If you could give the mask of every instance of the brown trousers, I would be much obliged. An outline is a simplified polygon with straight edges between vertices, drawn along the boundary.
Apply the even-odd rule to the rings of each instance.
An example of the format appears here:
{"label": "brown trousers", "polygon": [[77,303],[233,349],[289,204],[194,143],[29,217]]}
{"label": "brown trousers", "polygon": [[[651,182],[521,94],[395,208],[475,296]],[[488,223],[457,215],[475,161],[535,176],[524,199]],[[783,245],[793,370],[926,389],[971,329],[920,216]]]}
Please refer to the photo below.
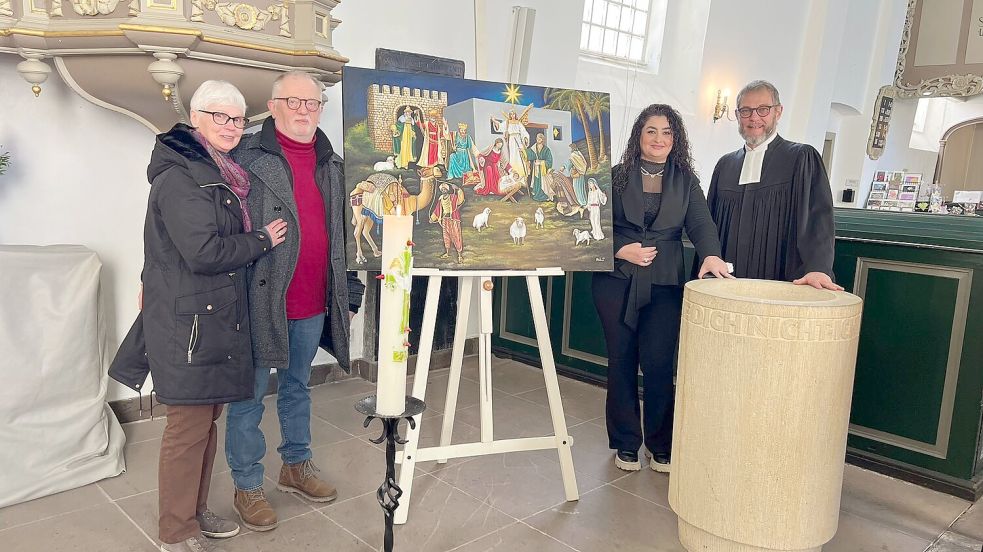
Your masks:
{"label": "brown trousers", "polygon": [[217,428],[215,422],[221,414],[223,405],[209,405],[167,406],[167,424],[162,437],[159,462],[159,537],[162,542],[169,544],[179,543],[200,533],[200,527],[196,519],[197,514],[205,512],[217,442]]}

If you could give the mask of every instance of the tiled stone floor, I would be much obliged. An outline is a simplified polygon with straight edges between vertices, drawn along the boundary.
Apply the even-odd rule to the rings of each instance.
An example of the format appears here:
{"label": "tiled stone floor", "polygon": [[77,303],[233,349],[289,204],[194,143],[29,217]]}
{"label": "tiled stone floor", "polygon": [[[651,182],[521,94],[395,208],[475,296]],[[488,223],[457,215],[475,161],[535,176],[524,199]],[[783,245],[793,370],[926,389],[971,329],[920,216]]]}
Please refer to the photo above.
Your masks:
{"label": "tiled stone floor", "polygon": [[[396,551],[528,552],[683,551],[676,537],[676,517],[667,503],[668,477],[649,470],[628,474],[614,468],[605,442],[603,389],[561,377],[566,417],[575,442],[574,451],[581,501],[565,503],[555,452],[526,452],[419,464],[414,485],[408,524],[396,528]],[[366,439],[377,434],[377,424],[365,430],[353,402],[374,390],[372,385],[357,379],[314,387],[313,452],[323,476],[339,487],[339,501],[326,506],[312,504],[275,490],[274,482],[280,463],[275,450],[279,442],[275,408],[267,408],[263,425],[270,448],[266,458],[268,495],[282,519],[279,528],[267,533],[247,532],[221,543],[230,551],[380,551],[383,534],[382,514],[374,495],[384,473],[384,452]],[[123,475],[66,492],[0,510],[0,552],[73,551],[156,551],[157,457],[164,419],[125,425],[127,470]],[[827,552],[979,552],[983,546],[983,507],[847,465],[838,534],[823,550]],[[495,438],[551,434],[541,372],[521,364],[494,359]],[[454,443],[478,440],[476,358],[467,358],[461,387]],[[436,371],[431,373],[420,444],[425,446],[438,440],[447,372]],[[232,485],[221,444],[211,491],[210,508],[231,518]]]}

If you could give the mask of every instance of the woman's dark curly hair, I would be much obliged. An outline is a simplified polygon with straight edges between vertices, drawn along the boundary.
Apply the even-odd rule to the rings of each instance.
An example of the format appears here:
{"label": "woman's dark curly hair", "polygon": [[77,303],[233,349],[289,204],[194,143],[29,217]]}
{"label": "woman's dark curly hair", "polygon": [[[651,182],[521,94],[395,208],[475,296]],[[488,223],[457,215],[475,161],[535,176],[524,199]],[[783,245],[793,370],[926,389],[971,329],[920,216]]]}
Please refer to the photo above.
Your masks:
{"label": "woman's dark curly hair", "polygon": [[682,118],[676,110],[667,104],[653,104],[643,109],[634,122],[628,143],[620,162],[620,166],[613,179],[613,187],[619,193],[623,192],[628,183],[630,175],[639,170],[641,158],[640,138],[645,124],[651,117],[661,115],[667,118],[673,137],[673,146],[668,156],[667,163],[674,164],[676,168],[695,174],[689,140]]}

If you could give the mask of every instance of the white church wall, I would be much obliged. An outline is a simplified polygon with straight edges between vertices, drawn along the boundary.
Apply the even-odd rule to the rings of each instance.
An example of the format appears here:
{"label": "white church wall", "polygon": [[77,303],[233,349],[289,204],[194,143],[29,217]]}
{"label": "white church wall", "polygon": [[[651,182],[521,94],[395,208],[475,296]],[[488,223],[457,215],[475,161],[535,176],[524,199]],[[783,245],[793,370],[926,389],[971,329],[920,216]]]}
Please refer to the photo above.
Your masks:
{"label": "white church wall", "polygon": [[[143,260],[143,226],[149,187],[145,171],[154,142],[154,135],[137,121],[94,105],[77,95],[54,72],[48,79],[39,98],[35,98],[28,85],[14,69],[20,57],[0,55],[0,93],[4,100],[4,113],[0,120],[0,143],[12,156],[12,167],[0,180],[0,242],[9,245],[81,244],[97,252],[102,262],[101,291],[113,351],[128,330],[137,313],[137,297]],[[136,394],[112,381],[107,395],[110,400]]]}

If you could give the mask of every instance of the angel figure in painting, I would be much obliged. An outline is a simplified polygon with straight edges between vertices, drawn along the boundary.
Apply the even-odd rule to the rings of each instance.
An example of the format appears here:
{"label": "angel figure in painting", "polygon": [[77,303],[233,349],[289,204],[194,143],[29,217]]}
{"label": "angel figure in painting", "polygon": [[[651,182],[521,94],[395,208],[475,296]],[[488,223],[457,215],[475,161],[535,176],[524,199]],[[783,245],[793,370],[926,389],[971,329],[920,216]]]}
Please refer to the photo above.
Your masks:
{"label": "angel figure in painting", "polygon": [[458,262],[463,264],[463,241],[461,229],[461,220],[460,207],[465,201],[463,190],[446,182],[442,182],[439,187],[440,194],[437,199],[436,204],[430,216],[430,223],[440,223],[445,251],[441,258],[449,258],[452,246],[456,253]]}
{"label": "angel figure in painting", "polygon": [[534,105],[530,104],[520,115],[514,109],[503,115],[505,119],[504,136],[505,143],[504,150],[509,163],[525,182],[528,176],[527,166],[528,162],[526,151],[529,138],[529,134],[525,127],[529,119],[529,112]]}

